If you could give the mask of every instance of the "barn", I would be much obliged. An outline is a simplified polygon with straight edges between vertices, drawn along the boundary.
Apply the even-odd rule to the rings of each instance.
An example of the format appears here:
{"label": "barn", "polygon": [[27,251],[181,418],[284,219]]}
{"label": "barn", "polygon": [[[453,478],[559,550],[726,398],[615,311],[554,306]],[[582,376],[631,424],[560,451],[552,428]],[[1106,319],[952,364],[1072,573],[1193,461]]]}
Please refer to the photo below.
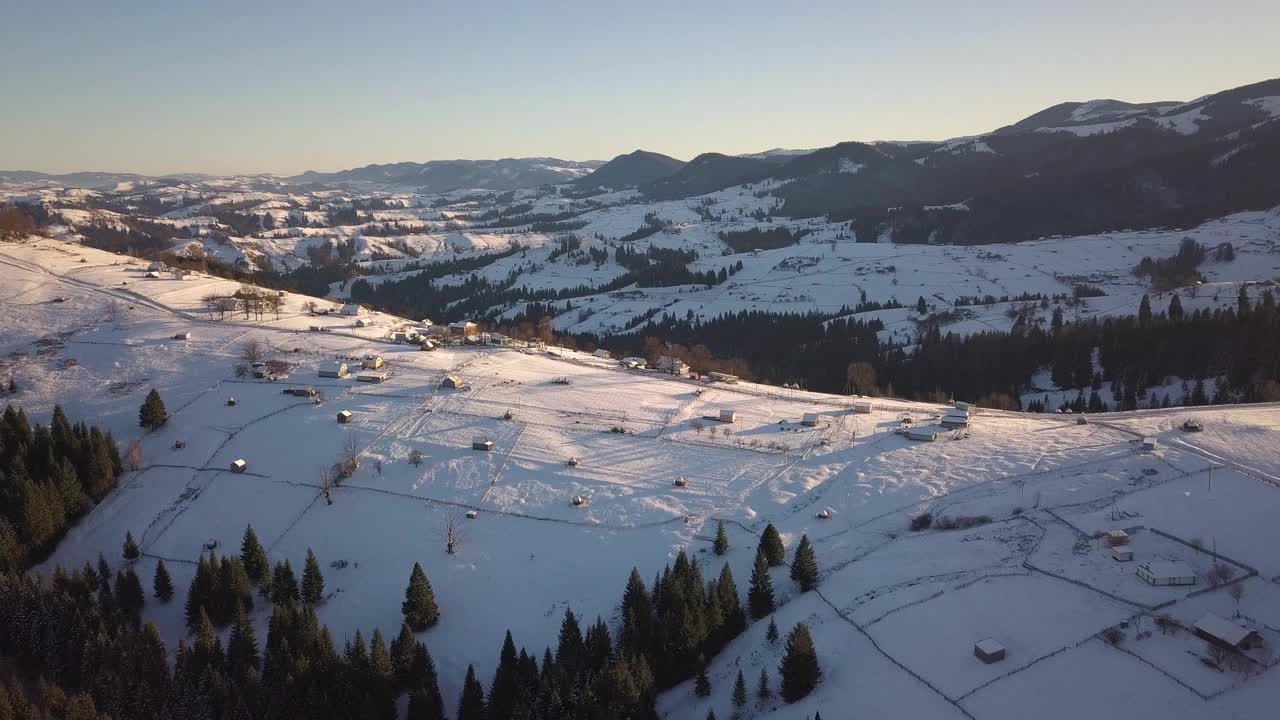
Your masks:
{"label": "barn", "polygon": [[367,309],[356,303],[348,303],[343,306],[341,310],[343,315],[352,316],[358,316],[367,314]]}
{"label": "barn", "polygon": [[353,413],[348,410],[342,410],[337,413],[337,422],[340,424],[349,424],[353,418]]}
{"label": "barn", "polygon": [[868,400],[860,400],[853,403],[853,412],[861,414],[868,414],[872,412],[873,408],[872,402]]}
{"label": "barn", "polygon": [[805,426],[812,427],[817,426],[819,421],[819,413],[814,412],[804,413],[801,424]]}
{"label": "barn", "polygon": [[460,389],[465,387],[465,383],[459,376],[449,375],[442,380],[441,387],[451,389]]}
{"label": "barn", "polygon": [[718,416],[718,420],[723,423],[733,424],[736,420],[736,412],[731,409],[721,409]]}
{"label": "barn", "polygon": [[235,473],[244,473],[247,469],[247,464],[245,460],[241,459],[235,459],[230,465],[230,470]]}
{"label": "barn", "polygon": [[1207,613],[1193,625],[1194,634],[1216,646],[1232,650],[1245,651],[1262,644],[1262,639],[1258,632],[1241,626],[1237,624],[1212,613]]}

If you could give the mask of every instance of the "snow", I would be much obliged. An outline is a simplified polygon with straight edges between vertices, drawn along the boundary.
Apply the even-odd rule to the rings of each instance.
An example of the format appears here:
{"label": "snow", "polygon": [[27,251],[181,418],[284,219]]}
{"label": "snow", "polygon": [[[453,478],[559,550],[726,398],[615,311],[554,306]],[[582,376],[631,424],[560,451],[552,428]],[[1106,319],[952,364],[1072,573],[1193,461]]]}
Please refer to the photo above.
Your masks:
{"label": "snow", "polygon": [[[1198,660],[1204,645],[1187,634],[1138,636],[1160,612],[1187,626],[1211,612],[1280,640],[1280,593],[1269,579],[1279,575],[1280,404],[1110,413],[1080,427],[1071,416],[981,411],[963,431],[945,431],[935,443],[913,443],[893,432],[905,415],[934,428],[947,406],[878,398],[872,413],[852,413],[855,399],[744,383],[712,385],[619,367],[617,362],[571,351],[451,347],[428,353],[384,340],[404,320],[381,314],[378,327],[356,328],[352,317],[310,317],[291,293],[279,318],[210,317],[199,298],[239,284],[198,274],[192,281],[135,281],[145,265],[58,240],[0,244],[5,313],[0,316],[0,356],[22,389],[16,400],[45,423],[55,403],[114,432],[122,444],[141,438],[146,463],[70,532],[47,564],[81,565],[133,532],[146,554],[138,564],[145,581],[163,556],[181,589],[206,542],[230,552],[251,523],[274,558],[300,562],[310,548],[322,559],[330,595],[318,613],[340,643],[361,631],[398,629],[402,592],[413,562],[423,562],[443,610],[441,625],[420,635],[436,659],[447,704],[454,702],[467,664],[487,678],[506,630],[535,653],[554,641],[564,609],[617,626],[616,603],[632,566],[648,579],[685,548],[711,576],[727,561],[744,591],[759,531],[772,521],[790,548],[808,534],[823,572],[819,592],[801,593],[782,567],[772,572],[781,605],[774,616],[784,634],[798,621],[812,627],[825,681],[796,705],[752,703],[755,716],[799,720],[820,710],[824,717],[999,718],[1026,717],[1267,717],[1280,692],[1275,668],[1247,676],[1217,672]],[[1066,286],[1053,275],[1098,272],[1111,293],[1084,312],[1119,312],[1144,291],[1126,270],[1143,254],[1169,254],[1184,233],[1144,232],[1091,236],[1087,259],[1068,253],[1058,239],[992,249],[816,242],[740,257],[745,270],[704,295],[673,288],[582,303],[601,316],[667,302],[677,313],[812,295],[796,304],[838,302],[858,286],[907,300],[968,278],[950,292],[1041,290]],[[764,642],[764,623],[755,623],[709,664],[713,696],[698,699],[687,682],[658,698],[662,718],[701,720],[709,708],[726,717],[732,681],[740,668],[752,683],[764,667],[776,681],[782,646]],[[1201,241],[1230,238],[1237,247],[1237,263],[1205,265],[1214,282],[1183,303],[1233,302],[1236,284],[1273,257],[1275,211],[1243,214],[1189,231]],[[238,343],[252,337],[295,366],[286,381],[239,380],[233,373]],[[386,359],[387,383],[317,377],[322,365],[373,354]],[[1214,562],[1196,543],[1223,555],[1239,577],[1256,567],[1238,606],[1222,588],[1198,595]],[[1185,561],[1201,579],[1195,587],[1151,587],[1133,575],[1137,564]],[[319,475],[349,439],[361,451],[361,467],[324,502]],[[173,417],[154,433],[139,433],[136,409],[152,386],[161,392]],[[1121,526],[1131,534],[1134,563],[1115,563],[1092,534]],[[936,517],[989,517],[970,529],[909,531],[909,518],[927,510]],[[145,609],[172,648],[183,632],[180,601]],[[475,511],[456,555],[446,555],[439,530],[451,513]],[[632,208],[601,208],[592,223],[634,230]],[[988,666],[973,656],[973,644],[988,637],[1007,648],[1007,659]],[[726,521],[732,549],[721,559],[709,554],[718,520]],[[1097,635],[1127,622],[1125,641],[1112,648]],[[721,205],[751,207],[758,197],[720,193]],[[972,324],[999,323],[1000,309],[978,308]],[[281,391],[312,386],[323,394],[319,404]],[[731,426],[702,420],[722,408],[736,412]],[[1203,421],[1203,433],[1184,433],[1180,423],[1191,415]],[[440,388],[446,373],[463,377],[466,389]],[[662,207],[663,217],[685,218],[686,203]],[[1157,437],[1157,452],[1140,453],[1136,438]],[[494,441],[491,453],[470,449],[477,434]],[[225,469],[237,457],[249,463],[244,475]],[[269,607],[252,613],[264,633]],[[351,410],[351,424],[336,423],[336,410]],[[112,300],[120,304],[119,318],[105,317]],[[682,229],[710,247],[714,238]]]}
{"label": "snow", "polygon": [[1272,117],[1280,117],[1280,96],[1267,96],[1263,97],[1245,100],[1244,103],[1255,107],[1267,113]]}

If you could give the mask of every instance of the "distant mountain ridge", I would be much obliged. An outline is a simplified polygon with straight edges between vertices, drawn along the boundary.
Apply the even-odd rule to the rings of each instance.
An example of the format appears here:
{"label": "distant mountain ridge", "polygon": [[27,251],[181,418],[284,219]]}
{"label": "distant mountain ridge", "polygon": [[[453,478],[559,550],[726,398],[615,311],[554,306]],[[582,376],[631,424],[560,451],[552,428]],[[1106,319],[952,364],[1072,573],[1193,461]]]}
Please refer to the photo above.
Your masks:
{"label": "distant mountain ridge", "polygon": [[572,181],[585,176],[603,165],[604,161],[571,161],[552,158],[508,158],[496,160],[444,160],[367,165],[363,167],[328,173],[308,171],[284,180],[295,183],[345,184],[349,183],[378,184],[403,187],[438,193],[461,189],[511,190]]}
{"label": "distant mountain ridge", "polygon": [[663,154],[638,149],[630,153],[617,156],[591,173],[573,182],[583,188],[612,188],[619,189],[644,185],[673,175],[685,166],[685,162]]}

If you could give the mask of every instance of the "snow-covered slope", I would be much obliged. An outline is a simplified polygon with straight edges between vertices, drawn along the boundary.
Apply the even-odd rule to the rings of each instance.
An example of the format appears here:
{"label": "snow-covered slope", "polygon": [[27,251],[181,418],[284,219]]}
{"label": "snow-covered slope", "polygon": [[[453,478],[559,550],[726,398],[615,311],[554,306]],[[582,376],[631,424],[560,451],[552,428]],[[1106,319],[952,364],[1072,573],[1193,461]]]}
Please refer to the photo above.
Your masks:
{"label": "snow-covered slope", "polygon": [[[145,552],[138,569],[148,579],[157,558],[165,557],[176,585],[184,588],[205,543],[232,549],[252,523],[273,557],[299,564],[311,548],[325,565],[329,595],[319,613],[340,645],[359,629],[394,633],[410,567],[423,563],[443,611],[440,626],[421,634],[436,660],[447,705],[453,706],[467,664],[489,677],[505,630],[530,649],[553,644],[564,608],[617,625],[616,602],[633,565],[647,578],[685,548],[712,574],[726,560],[744,589],[759,531],[772,521],[792,550],[803,533],[814,542],[823,577],[817,592],[801,593],[782,567],[773,571],[781,605],[774,616],[783,633],[801,620],[812,627],[825,680],[797,705],[751,700],[753,716],[797,720],[810,716],[944,718],[1271,717],[1280,693],[1274,654],[1249,665],[1249,673],[1213,669],[1203,642],[1187,631],[1159,632],[1157,615],[1188,628],[1208,611],[1257,630],[1270,648],[1280,642],[1280,562],[1271,550],[1280,540],[1280,408],[1266,405],[1108,414],[1079,425],[1073,417],[982,411],[965,431],[938,428],[941,406],[875,398],[872,413],[853,413],[853,399],[748,384],[710,385],[638,371],[580,353],[529,348],[455,347],[430,353],[386,340],[399,319],[374,314],[372,327],[356,327],[353,317],[306,315],[303,296],[287,295],[279,317],[217,319],[201,298],[239,287],[217,278],[145,279],[141,262],[52,240],[0,245],[0,360],[22,388],[15,400],[41,422],[61,402],[71,417],[92,417],[124,442],[141,438],[145,463],[71,532],[47,564],[81,565],[133,532]],[[733,677],[775,673],[781,654],[758,621],[711,662],[712,696],[698,699],[686,683],[660,698],[660,715],[673,720],[729,717]],[[236,378],[237,346],[256,338],[294,368],[288,379],[272,382]],[[390,376],[384,385],[317,377],[322,363],[382,353]],[[361,468],[324,503],[318,475],[349,439],[361,451]],[[1180,559],[1197,574],[1195,587],[1155,587],[1137,579],[1138,563]],[[137,408],[151,387],[159,389],[173,417],[154,434],[137,431]],[[1218,552],[1246,590],[1237,603],[1225,588],[1205,591],[1213,558],[1201,546]],[[1135,562],[1116,563],[1093,533],[1120,526],[1130,531]],[[447,555],[438,534],[447,514],[475,509],[456,555]],[[145,609],[172,647],[183,630],[180,601]],[[967,529],[909,531],[910,519],[927,510],[937,518],[988,518]],[[973,643],[989,636],[1008,648],[1005,660],[988,666],[973,657]],[[906,419],[941,432],[935,442],[914,442],[893,431]],[[710,537],[721,518],[730,530],[731,549],[723,560],[710,555]],[[287,387],[314,387],[323,394],[319,404],[280,392]],[[731,426],[701,420],[723,408],[737,411]],[[448,372],[469,382],[461,391],[439,387]],[[492,453],[471,450],[476,434],[494,440]],[[1179,429],[1188,416],[1204,423],[1200,434]],[[258,607],[253,618],[263,633],[270,610]],[[244,475],[225,470],[238,457],[249,463]],[[333,419],[344,408],[355,415],[349,426]],[[1142,436],[1159,440],[1155,451],[1142,451]],[[1102,639],[1108,628],[1119,628],[1116,646]],[[799,424],[805,413],[817,413],[816,426]]]}

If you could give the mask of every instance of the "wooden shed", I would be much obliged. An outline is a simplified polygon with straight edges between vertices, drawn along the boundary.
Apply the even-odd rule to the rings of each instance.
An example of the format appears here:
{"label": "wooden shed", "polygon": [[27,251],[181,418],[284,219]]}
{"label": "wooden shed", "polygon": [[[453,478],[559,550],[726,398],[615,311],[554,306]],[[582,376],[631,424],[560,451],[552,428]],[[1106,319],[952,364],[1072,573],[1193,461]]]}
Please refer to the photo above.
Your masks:
{"label": "wooden shed", "polygon": [[472,445],[473,450],[487,451],[491,451],[494,445],[493,441],[484,436],[473,436]]}
{"label": "wooden shed", "polygon": [[247,469],[247,462],[243,459],[236,459],[230,463],[230,470],[235,473],[244,473]]}
{"label": "wooden shed", "polygon": [[986,638],[975,643],[974,648],[974,655],[986,664],[990,664],[1001,661],[1006,658],[1006,649],[1002,645],[991,638]]}
{"label": "wooden shed", "polygon": [[374,370],[381,369],[385,364],[384,358],[380,355],[374,354],[364,356],[363,365],[364,369],[370,369]]}
{"label": "wooden shed", "polygon": [[731,409],[721,409],[718,416],[718,420],[723,423],[734,423],[736,420],[736,412]]}
{"label": "wooden shed", "polygon": [[1146,452],[1152,452],[1159,448],[1158,440],[1153,437],[1144,437],[1141,442],[1142,450]]}
{"label": "wooden shed", "polygon": [[819,413],[814,412],[804,413],[801,423],[803,426],[813,427],[817,426],[819,421],[820,416]]}
{"label": "wooden shed", "polygon": [[1134,552],[1131,546],[1110,547],[1110,551],[1112,559],[1118,562],[1131,562],[1134,558]]}
{"label": "wooden shed", "polygon": [[452,375],[448,375],[443,380],[441,384],[442,388],[459,389],[465,387],[465,383],[460,377]]}
{"label": "wooden shed", "polygon": [[345,362],[337,361],[322,367],[319,372],[319,377],[334,378],[342,378],[347,376],[348,372],[348,367]]}
{"label": "wooden shed", "polygon": [[379,384],[384,382],[389,378],[386,372],[367,372],[365,373],[360,373],[356,378],[358,382],[362,382]]}
{"label": "wooden shed", "polygon": [[911,428],[906,433],[906,437],[910,440],[917,441],[932,442],[937,440],[938,432],[921,428]]}
{"label": "wooden shed", "polygon": [[193,335],[188,331],[176,333],[173,337],[174,340],[190,340]]}
{"label": "wooden shed", "polygon": [[853,408],[853,412],[861,414],[870,414],[873,410],[873,405],[871,401],[867,400],[854,401]]}
{"label": "wooden shed", "polygon": [[967,427],[970,422],[969,414],[963,410],[953,408],[946,411],[941,418],[940,423],[943,427],[952,428],[960,428]]}
{"label": "wooden shed", "polygon": [[1262,639],[1257,631],[1246,628],[1212,613],[1208,613],[1194,624],[1193,630],[1196,635],[1216,646],[1228,649],[1240,651],[1248,650],[1262,643]]}
{"label": "wooden shed", "polygon": [[1103,536],[1104,542],[1108,545],[1112,547],[1126,545],[1130,542],[1130,536],[1125,530],[1119,529],[1106,530]]}
{"label": "wooden shed", "polygon": [[336,417],[338,424],[349,424],[353,418],[353,413],[348,410],[342,410],[337,413]]}

